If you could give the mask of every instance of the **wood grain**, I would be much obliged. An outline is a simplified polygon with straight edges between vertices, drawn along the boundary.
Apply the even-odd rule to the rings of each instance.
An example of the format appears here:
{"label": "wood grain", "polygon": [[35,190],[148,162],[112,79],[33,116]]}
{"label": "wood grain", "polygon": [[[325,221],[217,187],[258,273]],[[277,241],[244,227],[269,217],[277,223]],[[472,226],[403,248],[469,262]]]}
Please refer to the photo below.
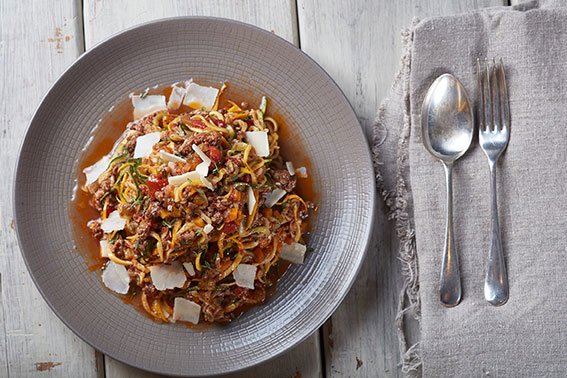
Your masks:
{"label": "wood grain", "polygon": [[[224,17],[249,23],[270,31],[297,45],[298,38],[297,34],[295,2],[290,0],[262,1],[235,2],[230,0],[202,1],[164,1],[156,2],[151,0],[118,2],[110,0],[94,1],[89,0],[84,2],[85,42],[87,50],[100,41],[117,32],[134,25],[163,17],[194,15]],[[293,350],[265,364],[243,372],[225,376],[230,377],[246,376],[251,377],[290,377],[298,375],[302,377],[322,377],[322,371],[318,332]],[[138,370],[107,357],[105,361],[106,378],[141,377],[155,377],[155,375]]]}
{"label": "wood grain", "polygon": [[[398,68],[401,54],[400,31],[411,23],[412,18],[452,14],[486,6],[503,5],[504,1],[490,0],[468,1],[436,0],[420,1],[416,0],[386,1],[363,0],[354,2],[314,0],[299,0],[297,5],[300,42],[301,48],[312,57],[335,79],[353,106],[367,135],[371,139],[373,123],[379,104],[387,95]],[[375,229],[366,260],[354,286],[343,303],[324,327],[325,369],[327,377],[387,377],[400,376],[398,344],[394,320],[398,303],[398,295],[403,285],[397,253],[399,247],[395,235],[393,225],[385,219],[383,204],[378,200]],[[419,339],[419,330],[416,324],[410,324],[408,330],[410,334],[410,342]]]}
{"label": "wood grain", "polygon": [[41,98],[58,75],[82,53],[82,20],[79,2],[50,0],[38,2],[29,1],[0,2],[0,41],[2,77],[2,98],[0,114],[0,158],[5,169],[0,178],[0,192],[4,194],[0,212],[0,268],[1,276],[0,355],[0,376],[5,377],[97,377],[94,350],[73,334],[52,312],[37,290],[28,273],[18,247],[14,228],[11,203],[13,179],[13,172],[19,148],[26,126]]}

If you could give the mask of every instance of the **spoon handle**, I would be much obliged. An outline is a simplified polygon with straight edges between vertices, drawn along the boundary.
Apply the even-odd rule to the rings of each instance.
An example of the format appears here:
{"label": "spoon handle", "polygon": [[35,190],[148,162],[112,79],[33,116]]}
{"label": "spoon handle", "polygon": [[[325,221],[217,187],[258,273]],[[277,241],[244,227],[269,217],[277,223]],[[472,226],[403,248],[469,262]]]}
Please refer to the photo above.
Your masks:
{"label": "spoon handle", "polygon": [[448,307],[456,306],[461,301],[461,283],[459,269],[458,255],[455,245],[453,221],[453,203],[452,180],[452,163],[443,162],[445,170],[447,193],[446,233],[440,281],[440,286],[439,293],[442,304]]}
{"label": "spoon handle", "polygon": [[491,304],[497,306],[505,304],[508,299],[508,282],[505,263],[502,246],[498,218],[496,186],[496,170],[495,163],[490,160],[491,204],[492,202],[491,211],[491,222],[490,245],[487,269],[484,288],[485,298]]}

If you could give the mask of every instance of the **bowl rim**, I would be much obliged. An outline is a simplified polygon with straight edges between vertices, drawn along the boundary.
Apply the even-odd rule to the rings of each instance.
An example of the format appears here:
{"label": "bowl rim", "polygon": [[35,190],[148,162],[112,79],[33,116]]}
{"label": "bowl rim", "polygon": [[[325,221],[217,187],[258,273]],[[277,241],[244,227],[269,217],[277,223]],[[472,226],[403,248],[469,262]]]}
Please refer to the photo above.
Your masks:
{"label": "bowl rim", "polygon": [[[368,174],[371,183],[375,182],[373,161],[364,130],[352,105],[338,84],[312,57],[292,43],[276,34],[251,24],[227,18],[207,16],[174,16],[155,19],[128,27],[105,38],[86,50],[61,72],[42,97],[28,123],[23,137],[20,143],[13,176],[12,191],[12,211],[18,246],[28,272],[35,286],[48,306],[69,330],[94,349],[109,357],[134,368],[153,373],[171,376],[187,376],[183,374],[179,374],[137,366],[119,356],[107,352],[104,347],[95,344],[86,338],[75,329],[59,311],[48,298],[32,273],[28,259],[24,251],[19,229],[17,197],[16,187],[21,166],[21,156],[23,148],[30,137],[30,129],[45,101],[54,88],[58,86],[65,75],[73,68],[78,65],[93,52],[104,48],[106,43],[117,37],[154,24],[183,20],[189,22],[199,20],[205,20],[238,25],[280,40],[292,47],[305,57],[335,86],[355,117],[357,126],[356,130],[364,140],[367,148],[365,148],[366,162],[369,168],[368,172],[361,171],[361,174]],[[239,372],[268,362],[296,347],[315,333],[335,312],[350,291],[361,269],[369,248],[376,216],[376,188],[373,183],[370,187],[370,212],[367,225],[364,231],[365,237],[361,244],[362,252],[357,263],[356,270],[349,281],[344,287],[344,293],[335,299],[333,306],[328,308],[328,312],[316,326],[304,333],[303,337],[298,337],[280,350],[257,360],[253,363],[230,371],[221,371],[209,374],[197,374],[192,376],[216,376],[229,373]]]}

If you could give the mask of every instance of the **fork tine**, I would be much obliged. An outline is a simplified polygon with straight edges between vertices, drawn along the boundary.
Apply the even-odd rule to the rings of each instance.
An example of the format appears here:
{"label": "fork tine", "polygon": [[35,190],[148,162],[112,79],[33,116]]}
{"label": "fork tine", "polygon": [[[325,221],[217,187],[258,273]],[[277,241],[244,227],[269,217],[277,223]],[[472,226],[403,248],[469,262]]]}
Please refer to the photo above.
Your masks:
{"label": "fork tine", "polygon": [[501,121],[501,111],[500,86],[500,82],[498,72],[494,57],[492,60],[491,72],[492,80],[491,94],[493,107],[493,123],[492,127],[493,131],[497,131],[501,129],[502,122]]}
{"label": "fork tine", "polygon": [[491,82],[490,74],[491,74],[490,66],[488,60],[489,59],[485,59],[485,102],[485,125],[488,130],[493,130],[494,126],[493,107],[493,98],[491,88],[492,87]]}
{"label": "fork tine", "polygon": [[502,111],[502,129],[507,130],[510,125],[510,119],[509,102],[506,85],[505,75],[504,71],[502,58],[500,58],[500,65],[499,69],[500,77],[500,81],[499,79],[500,86],[499,90],[500,94],[500,104]]}
{"label": "fork tine", "polygon": [[480,96],[479,103],[479,133],[485,130],[486,121],[485,116],[485,103],[484,88],[484,84],[480,64],[480,58],[477,58],[477,81],[479,96]]}

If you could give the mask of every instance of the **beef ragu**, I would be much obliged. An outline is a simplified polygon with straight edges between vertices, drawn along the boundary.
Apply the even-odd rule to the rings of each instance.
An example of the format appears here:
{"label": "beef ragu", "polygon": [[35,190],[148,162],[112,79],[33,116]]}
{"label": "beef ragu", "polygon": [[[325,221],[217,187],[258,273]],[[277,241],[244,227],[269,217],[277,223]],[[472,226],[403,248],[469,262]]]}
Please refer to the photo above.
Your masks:
{"label": "beef ragu", "polygon": [[[110,153],[84,170],[76,200],[78,212],[88,214],[88,223],[81,217],[97,244],[97,255],[104,285],[125,298],[134,298],[150,316],[162,322],[228,323],[243,311],[263,302],[289,263],[302,264],[307,248],[303,237],[308,226],[307,220],[316,205],[297,194],[297,181],[307,181],[307,167],[295,167],[280,155],[278,122],[269,116],[266,97],[257,108],[221,98],[226,85],[219,89],[188,82],[169,87],[157,94],[142,93],[131,96],[131,119],[124,132],[115,142]],[[88,200],[89,210],[80,199]]]}

